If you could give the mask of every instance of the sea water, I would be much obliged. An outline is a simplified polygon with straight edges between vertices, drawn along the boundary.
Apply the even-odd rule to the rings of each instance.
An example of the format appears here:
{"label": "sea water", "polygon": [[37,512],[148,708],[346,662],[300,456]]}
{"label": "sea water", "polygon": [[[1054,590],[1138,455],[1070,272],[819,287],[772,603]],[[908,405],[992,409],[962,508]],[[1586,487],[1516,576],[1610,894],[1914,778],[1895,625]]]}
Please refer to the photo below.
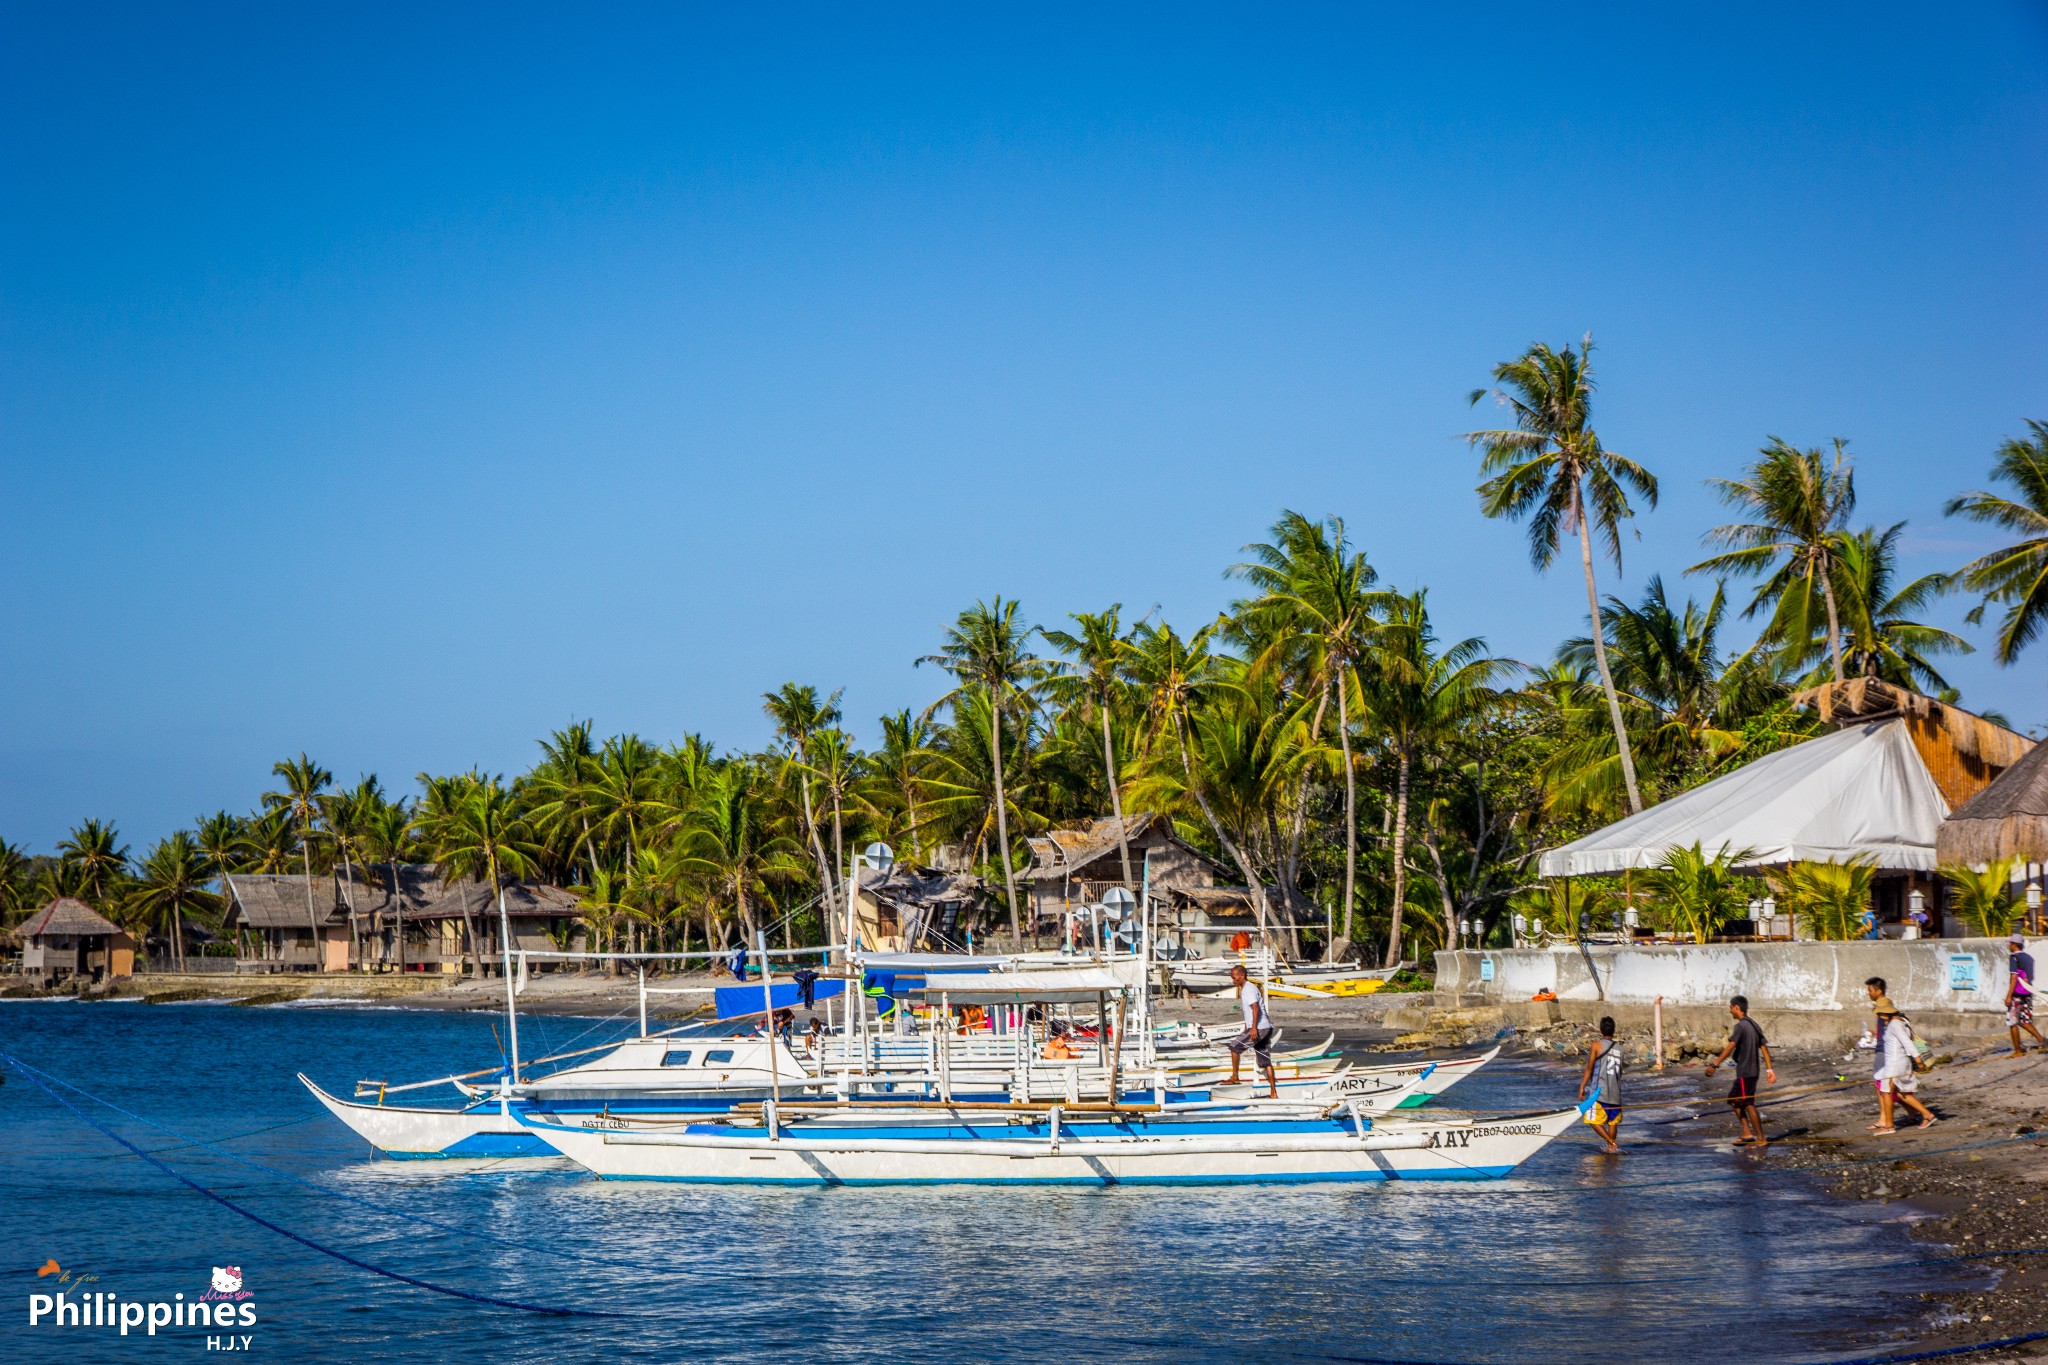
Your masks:
{"label": "sea water", "polygon": [[[1186,1188],[742,1188],[597,1181],[563,1160],[377,1161],[293,1079],[299,1070],[342,1095],[361,1077],[399,1082],[495,1065],[504,1020],[418,1010],[0,1002],[0,1049],[138,1117],[71,1096],[90,1115],[226,1202],[220,1203],[137,1157],[0,1062],[0,1273],[6,1281],[0,1361],[107,1362],[258,1358],[297,1362],[1176,1360],[1618,1361],[1819,1360],[1905,1344],[1928,1309],[1913,1294],[1957,1282],[1944,1267],[1874,1268],[1931,1254],[1896,1224],[1825,1196],[1814,1179],[1725,1146],[1726,1112],[1683,1107],[1700,1081],[1630,1072],[1629,1155],[1608,1159],[1581,1127],[1499,1182]],[[1575,1098],[1574,1070],[1504,1057],[1458,1085],[1444,1105],[1503,1111],[1561,1107]],[[253,1326],[118,1326],[120,1304],[250,1304]],[[523,1017],[526,1056],[624,1037],[626,1021]],[[32,1294],[112,1295],[111,1326],[27,1325]]]}

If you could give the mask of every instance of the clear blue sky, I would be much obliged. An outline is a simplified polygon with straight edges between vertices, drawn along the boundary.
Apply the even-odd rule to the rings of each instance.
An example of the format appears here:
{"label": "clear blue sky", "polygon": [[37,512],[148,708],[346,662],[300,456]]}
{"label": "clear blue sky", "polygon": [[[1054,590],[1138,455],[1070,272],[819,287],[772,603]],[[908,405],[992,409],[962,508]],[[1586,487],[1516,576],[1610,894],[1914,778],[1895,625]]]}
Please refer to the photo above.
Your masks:
{"label": "clear blue sky", "polygon": [[[1231,595],[1220,571],[1285,508],[1342,515],[1390,582],[1429,585],[1442,629],[1533,660],[1583,626],[1575,579],[1531,572],[1520,530],[1477,515],[1465,394],[1528,342],[1598,335],[1604,439],[1657,471],[1666,492],[1610,591],[1683,569],[1718,512],[1700,480],[1736,472],[1766,435],[1854,441],[1867,520],[1911,519],[1909,568],[1948,569],[1991,542],[1938,514],[1946,496],[1983,483],[1996,441],[2048,413],[2048,22],[2038,7],[1763,7],[1751,12],[1341,6],[618,8],[15,5],[0,24],[0,491],[7,612],[0,696],[0,834],[44,851],[82,815],[116,819],[136,845],[214,807],[253,805],[274,760],[305,748],[341,776],[527,766],[536,737],[576,716],[667,742],[692,729],[733,747],[765,740],[758,694],[790,678],[843,688],[856,731],[939,690],[912,662],[976,596],[1016,595],[1039,622],[1118,601],[1192,626]],[[1966,701],[2048,725],[2048,651],[2011,668],[1956,662]]]}

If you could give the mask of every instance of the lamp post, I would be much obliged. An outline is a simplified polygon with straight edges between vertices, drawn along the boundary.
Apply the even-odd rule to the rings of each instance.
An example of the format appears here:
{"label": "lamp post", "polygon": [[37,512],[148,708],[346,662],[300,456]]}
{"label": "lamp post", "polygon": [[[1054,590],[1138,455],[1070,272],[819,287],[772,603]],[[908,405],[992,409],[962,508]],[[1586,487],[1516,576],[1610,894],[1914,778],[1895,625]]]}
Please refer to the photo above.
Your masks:
{"label": "lamp post", "polygon": [[1528,921],[1522,913],[1518,912],[1512,916],[1512,924],[1513,946],[1520,947],[1528,932]]}
{"label": "lamp post", "polygon": [[2027,908],[2027,917],[2031,928],[2038,933],[2043,902],[2043,891],[2038,879],[2028,884],[2025,895],[2025,901]]}
{"label": "lamp post", "polygon": [[1926,898],[1922,891],[1916,887],[1909,894],[1908,901],[1909,927],[1902,936],[1910,938],[1920,938],[1925,914]]}
{"label": "lamp post", "polygon": [[1763,914],[1766,920],[1774,923],[1777,912],[1777,905],[1774,896],[1767,894],[1762,903]]}

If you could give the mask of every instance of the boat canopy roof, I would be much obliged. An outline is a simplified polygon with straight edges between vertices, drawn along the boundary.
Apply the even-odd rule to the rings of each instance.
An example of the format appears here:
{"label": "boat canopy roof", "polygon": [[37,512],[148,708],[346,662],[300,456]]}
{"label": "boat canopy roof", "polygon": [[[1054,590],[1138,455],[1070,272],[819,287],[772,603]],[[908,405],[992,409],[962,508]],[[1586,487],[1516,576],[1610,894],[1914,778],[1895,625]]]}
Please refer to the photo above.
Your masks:
{"label": "boat canopy roof", "polygon": [[1132,989],[1134,984],[1123,975],[1102,966],[1025,972],[959,973],[929,973],[921,990],[928,1001],[943,996],[953,1005],[1020,1004],[1095,1000],[1098,996],[1120,994]]}
{"label": "boat canopy roof", "polygon": [[859,960],[863,967],[872,971],[907,973],[938,971],[953,973],[1003,971],[1013,966],[1010,958],[937,953],[876,953],[860,955]]}

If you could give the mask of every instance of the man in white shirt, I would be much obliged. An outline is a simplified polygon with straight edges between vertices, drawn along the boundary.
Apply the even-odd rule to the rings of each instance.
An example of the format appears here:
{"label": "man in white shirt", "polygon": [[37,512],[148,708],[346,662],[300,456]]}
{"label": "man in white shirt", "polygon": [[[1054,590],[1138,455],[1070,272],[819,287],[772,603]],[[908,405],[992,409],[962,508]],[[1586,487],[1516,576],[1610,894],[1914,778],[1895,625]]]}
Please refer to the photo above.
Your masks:
{"label": "man in white shirt", "polygon": [[1231,979],[1239,994],[1243,1016],[1243,1030],[1228,1046],[1232,1057],[1230,1083],[1238,1083],[1241,1055],[1248,1048],[1253,1051],[1256,1068],[1263,1070],[1269,1086],[1269,1097],[1277,1099],[1277,1081],[1270,1052],[1273,1027],[1267,1007],[1266,993],[1258,984],[1250,981],[1245,967],[1241,964],[1231,967]]}

